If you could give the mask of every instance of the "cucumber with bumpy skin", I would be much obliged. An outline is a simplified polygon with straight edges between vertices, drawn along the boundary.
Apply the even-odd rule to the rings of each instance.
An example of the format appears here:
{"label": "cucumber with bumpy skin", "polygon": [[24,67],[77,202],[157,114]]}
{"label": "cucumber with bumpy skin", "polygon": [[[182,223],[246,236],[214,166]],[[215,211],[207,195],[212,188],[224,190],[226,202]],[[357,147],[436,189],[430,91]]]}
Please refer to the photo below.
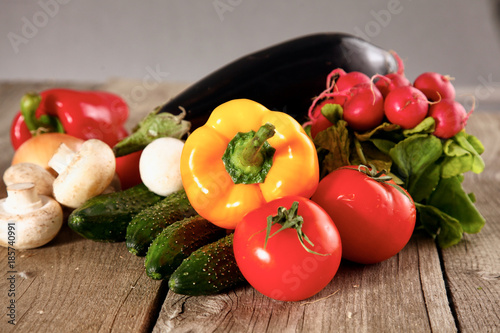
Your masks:
{"label": "cucumber with bumpy skin", "polygon": [[156,203],[164,198],[148,190],[145,185],[141,184],[122,191],[104,194],[94,197],[85,202],[82,206],[74,210],[68,217],[68,224],[70,228],[85,238],[97,241],[110,242],[117,242],[125,240],[127,226],[134,216],[144,209]]}
{"label": "cucumber with bumpy skin", "polygon": [[168,226],[175,222],[196,214],[196,212],[189,202],[185,191],[183,189],[169,195],[157,203],[145,209],[135,216],[128,225],[126,233],[126,245],[129,252],[138,256],[145,256],[149,247],[155,238]]}
{"label": "cucumber with bumpy skin", "polygon": [[156,238],[148,249],[145,261],[146,272],[149,277],[158,280],[168,278],[182,262],[186,258],[194,251],[203,246],[219,239],[226,235],[226,230],[215,225],[198,215],[175,222],[164,229]]}
{"label": "cucumber with bumpy skin", "polygon": [[181,264],[170,277],[168,284],[170,289],[174,292],[180,294],[194,296],[217,294],[232,288],[246,281],[243,276],[236,263],[233,250],[233,233],[217,241],[204,246],[195,251],[187,258]]}

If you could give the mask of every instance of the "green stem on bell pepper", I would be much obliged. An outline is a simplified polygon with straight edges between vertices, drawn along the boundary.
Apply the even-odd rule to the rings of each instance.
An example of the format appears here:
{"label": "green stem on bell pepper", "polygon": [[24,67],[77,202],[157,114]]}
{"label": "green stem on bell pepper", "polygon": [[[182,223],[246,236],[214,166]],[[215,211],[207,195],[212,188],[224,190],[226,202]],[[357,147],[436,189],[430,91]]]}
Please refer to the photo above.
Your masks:
{"label": "green stem on bell pepper", "polygon": [[34,135],[41,133],[52,132],[57,132],[64,133],[64,129],[62,124],[57,117],[51,116],[44,114],[37,118],[36,116],[36,112],[41,102],[42,98],[39,94],[35,93],[26,93],[22,98],[20,104],[21,113],[24,119],[24,121],[31,134]]}
{"label": "green stem on bell pepper", "polygon": [[270,138],[275,135],[275,126],[267,122],[259,128],[257,132],[251,131],[244,133],[237,133],[229,143],[222,159],[225,165],[226,170],[235,184],[251,184],[264,182],[265,178],[271,167],[275,150],[267,141]]}

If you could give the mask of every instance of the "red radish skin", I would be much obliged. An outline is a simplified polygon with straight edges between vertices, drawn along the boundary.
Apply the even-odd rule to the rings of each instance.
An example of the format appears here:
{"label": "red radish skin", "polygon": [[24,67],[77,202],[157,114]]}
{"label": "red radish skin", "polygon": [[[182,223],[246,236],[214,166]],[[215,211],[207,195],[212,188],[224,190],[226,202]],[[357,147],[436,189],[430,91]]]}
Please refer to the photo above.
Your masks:
{"label": "red radish skin", "polygon": [[451,77],[447,76],[434,72],[425,72],[418,76],[415,80],[413,86],[423,92],[429,100],[434,102],[446,99],[453,100],[456,94],[455,89],[451,81]]}
{"label": "red radish skin", "polygon": [[404,87],[399,87],[390,92],[385,99],[384,106],[386,116],[389,121],[400,126],[404,129],[409,129],[414,127],[424,120],[427,115],[429,107],[429,103],[425,95],[419,90],[411,86],[402,86]]}
{"label": "red radish skin", "polygon": [[433,117],[435,121],[435,128],[434,135],[442,139],[448,139],[454,136],[463,129],[464,129],[469,115],[461,104],[453,100],[443,100],[434,104],[429,107],[429,116]]}
{"label": "red radish skin", "polygon": [[328,94],[323,94],[316,98],[313,102],[309,110],[309,119],[313,122],[320,117],[322,117],[321,110],[326,104],[338,104],[342,106],[345,102],[347,96],[337,93],[326,93]]}
{"label": "red radish skin", "polygon": [[405,67],[404,68],[404,63],[400,56],[393,50],[391,50],[389,51],[394,58],[396,60],[398,69],[397,70],[397,74],[404,75]]}
{"label": "red radish skin", "polygon": [[322,116],[321,112],[321,108],[326,104],[331,103],[325,101],[328,99],[339,99],[332,103],[340,104],[342,105],[346,97],[341,97],[337,94],[333,92],[335,88],[336,80],[341,77],[347,74],[342,68],[337,68],[330,72],[327,77],[326,82],[326,89],[319,94],[319,95],[315,97],[308,111],[308,116],[310,120],[303,125],[313,124],[316,120],[318,118]]}
{"label": "red radish skin", "polygon": [[384,76],[378,75],[375,76],[374,79],[378,79],[375,84],[385,98],[388,94],[391,91],[398,87],[406,86],[410,86],[411,82],[403,75],[398,73],[390,73]]}
{"label": "red radish skin", "polygon": [[315,121],[311,123],[311,137],[314,139],[318,133],[324,130],[333,125],[326,117],[321,114],[320,115]]}
{"label": "red radish skin", "polygon": [[328,74],[326,82],[326,88],[325,92],[330,92],[332,91],[335,84],[335,81],[340,77],[346,75],[346,73],[343,69],[339,68],[337,68]]}
{"label": "red radish skin", "polygon": [[344,119],[353,130],[360,132],[369,130],[374,128],[382,123],[384,116],[384,100],[382,95],[376,86],[370,83],[362,83],[364,84],[359,84],[350,89],[345,104],[344,102],[343,117]]}
{"label": "red radish skin", "polygon": [[359,84],[366,83],[370,83],[371,81],[370,77],[369,77],[363,73],[355,71],[353,71],[340,76],[337,80],[336,82],[334,91],[336,91],[341,92],[350,90],[350,89]]}

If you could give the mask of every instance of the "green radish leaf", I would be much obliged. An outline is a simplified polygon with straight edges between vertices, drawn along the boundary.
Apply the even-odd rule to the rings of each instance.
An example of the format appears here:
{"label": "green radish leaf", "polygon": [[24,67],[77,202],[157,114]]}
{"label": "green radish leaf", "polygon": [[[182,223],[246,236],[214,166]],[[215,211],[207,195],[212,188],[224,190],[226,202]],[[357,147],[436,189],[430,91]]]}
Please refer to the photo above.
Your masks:
{"label": "green radish leaf", "polygon": [[326,104],[322,107],[321,112],[325,118],[333,124],[336,124],[338,121],[343,119],[343,109],[341,105],[337,104]]}
{"label": "green radish leaf", "polygon": [[482,159],[478,150],[482,152],[484,148],[480,142],[473,136],[469,136],[464,132],[460,132],[452,138],[446,141],[443,147],[443,151],[445,158],[443,162],[442,175],[443,178],[450,178],[464,173],[470,171],[477,173],[484,171],[485,165],[483,159]]}
{"label": "green radish leaf", "polygon": [[435,128],[435,122],[434,118],[430,117],[427,117],[420,123],[416,126],[414,128],[410,129],[403,130],[403,135],[407,137],[417,134],[430,134],[434,132]]}
{"label": "green radish leaf", "polygon": [[419,215],[419,221],[426,232],[436,239],[440,248],[447,248],[458,243],[463,238],[463,228],[458,220],[435,207],[416,203],[416,207]]}
{"label": "green radish leaf", "polygon": [[451,216],[459,221],[464,231],[468,233],[477,233],[481,230],[485,223],[485,219],[476,208],[471,198],[464,190],[462,186],[463,176],[456,176],[449,178],[442,178],[438,185],[429,198],[428,204],[433,206],[439,209],[445,213]]}
{"label": "green radish leaf", "polygon": [[347,123],[343,120],[339,120],[335,125],[331,126],[317,134],[314,140],[315,145],[318,147],[318,154],[321,150],[322,159],[321,170],[322,168],[321,174],[324,175],[342,166],[349,165],[350,149],[350,141],[349,132],[347,128]]}
{"label": "green radish leaf", "polygon": [[[441,140],[432,135],[422,134],[416,134],[405,139],[394,146],[389,152],[390,157],[391,157],[396,168],[393,172],[399,175],[405,181],[405,187],[412,196],[422,197],[420,186],[425,186],[427,190],[426,182],[429,182],[429,177],[426,173],[427,169],[431,167],[433,172],[435,167],[433,166],[442,154],[442,147]],[[433,183],[437,182],[434,179]]]}
{"label": "green radish leaf", "polygon": [[392,123],[385,122],[370,131],[362,133],[360,133],[355,132],[355,133],[356,138],[360,141],[366,141],[372,139],[372,138],[377,136],[377,134],[382,135],[389,132],[394,132],[400,129],[400,126]]}

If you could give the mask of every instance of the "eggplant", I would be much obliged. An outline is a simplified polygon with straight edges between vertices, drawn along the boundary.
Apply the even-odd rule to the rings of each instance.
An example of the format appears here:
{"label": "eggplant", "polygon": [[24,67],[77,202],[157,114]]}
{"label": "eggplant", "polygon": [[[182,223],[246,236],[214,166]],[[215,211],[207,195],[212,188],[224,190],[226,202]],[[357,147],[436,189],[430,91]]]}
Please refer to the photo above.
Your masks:
{"label": "eggplant", "polygon": [[313,98],[325,89],[327,76],[333,69],[342,68],[347,72],[360,71],[369,76],[376,74],[385,74],[398,71],[398,63],[391,53],[355,36],[343,33],[319,33],[293,39],[244,56],[220,68],[188,87],[161,107],[159,111],[179,114],[179,106],[186,110],[186,120],[190,121],[194,130],[205,123],[213,109],[223,103],[233,99],[246,98],[260,103],[269,109],[288,113],[301,123],[307,120],[307,114]]}

